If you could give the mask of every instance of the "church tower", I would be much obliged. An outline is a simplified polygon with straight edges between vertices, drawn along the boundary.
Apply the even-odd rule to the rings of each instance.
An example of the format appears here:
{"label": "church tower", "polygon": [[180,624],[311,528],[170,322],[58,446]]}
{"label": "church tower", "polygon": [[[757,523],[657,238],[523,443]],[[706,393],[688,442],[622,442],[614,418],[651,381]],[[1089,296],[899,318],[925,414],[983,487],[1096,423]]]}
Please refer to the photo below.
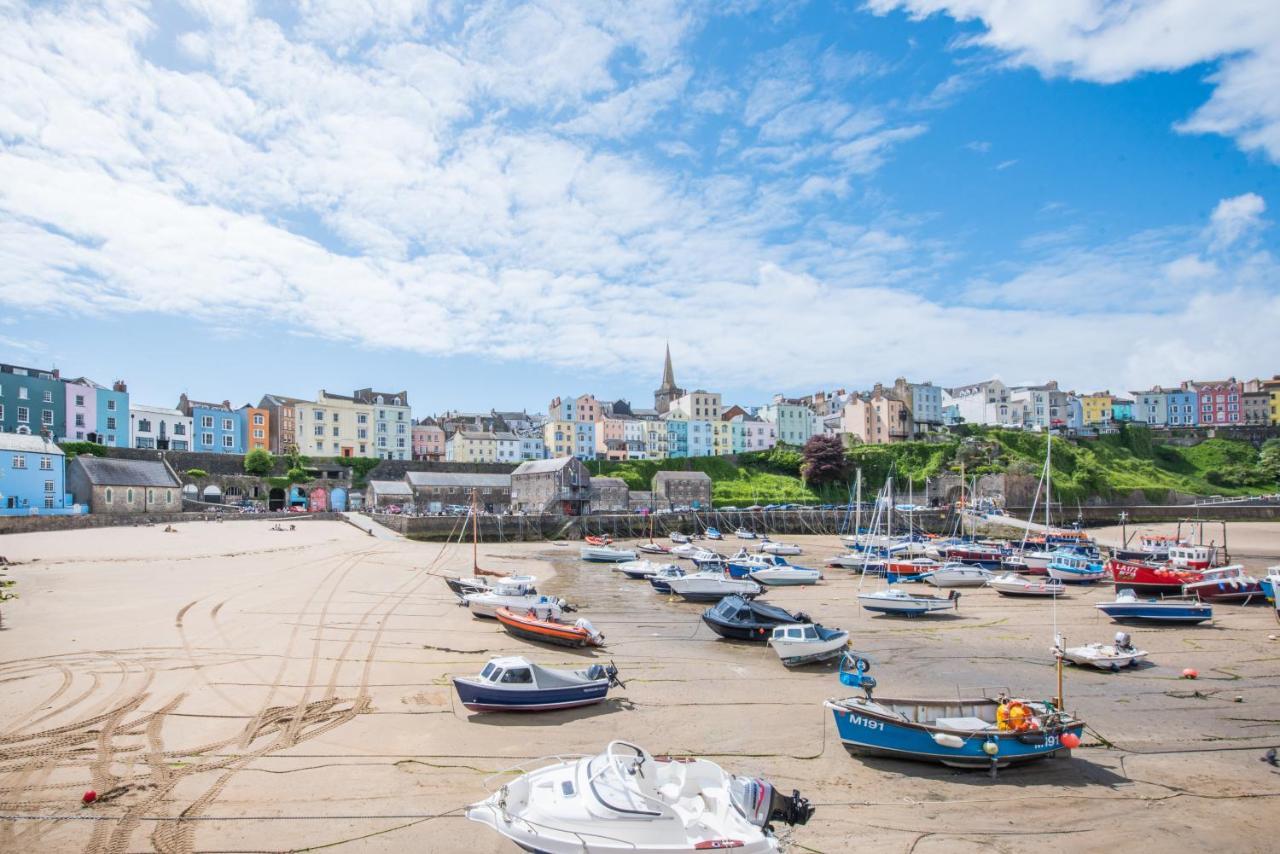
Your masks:
{"label": "church tower", "polygon": [[666,350],[662,385],[654,392],[654,407],[658,413],[667,413],[672,401],[682,396],[686,392],[675,385],[674,375],[669,345],[668,342]]}

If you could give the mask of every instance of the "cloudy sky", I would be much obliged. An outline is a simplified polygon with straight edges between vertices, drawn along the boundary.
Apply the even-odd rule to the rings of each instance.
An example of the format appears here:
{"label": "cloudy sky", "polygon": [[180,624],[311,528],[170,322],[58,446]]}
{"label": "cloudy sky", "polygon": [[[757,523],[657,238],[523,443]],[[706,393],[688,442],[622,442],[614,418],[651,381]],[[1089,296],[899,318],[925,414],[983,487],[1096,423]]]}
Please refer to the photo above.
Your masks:
{"label": "cloudy sky", "polygon": [[670,338],[679,380],[750,402],[837,385],[855,388],[901,376],[949,385],[997,375],[1011,382],[1057,378],[1065,387],[1131,389],[1193,377],[1280,373],[1280,237],[1280,17],[1272,0],[1054,0],[873,0],[837,3],[433,2],[414,0],[119,0],[0,3],[0,360],[128,381],[136,401],[171,404],[179,394],[244,403],[268,391],[301,395],[366,386],[409,390],[415,409],[540,407],[557,392],[644,399],[659,382],[662,346]]}

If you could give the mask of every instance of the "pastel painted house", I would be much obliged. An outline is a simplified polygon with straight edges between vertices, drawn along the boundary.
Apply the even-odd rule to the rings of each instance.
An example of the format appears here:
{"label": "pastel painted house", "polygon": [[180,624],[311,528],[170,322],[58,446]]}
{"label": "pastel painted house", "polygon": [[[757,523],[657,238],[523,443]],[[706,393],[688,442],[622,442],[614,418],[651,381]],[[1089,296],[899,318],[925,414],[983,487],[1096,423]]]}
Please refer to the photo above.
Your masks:
{"label": "pastel painted house", "polygon": [[191,444],[192,430],[192,418],[176,409],[139,404],[132,404],[128,412],[130,445],[137,449],[188,451],[194,450]]}
{"label": "pastel painted house", "polygon": [[1231,426],[1240,424],[1243,420],[1241,403],[1242,387],[1234,378],[1233,379],[1183,383],[1183,389],[1196,392],[1199,418],[1198,423],[1202,426]]}
{"label": "pastel painted house", "polygon": [[240,422],[239,428],[244,439],[245,452],[256,449],[271,450],[271,427],[270,410],[266,408],[256,407],[247,404],[235,412]]}
{"label": "pastel painted house", "polygon": [[67,515],[84,512],[84,508],[74,506],[71,496],[67,494],[65,455],[55,442],[42,436],[26,434],[4,433],[0,435],[0,515]]}
{"label": "pastel painted house", "polygon": [[245,438],[241,428],[241,420],[228,401],[214,403],[190,400],[185,393],[180,396],[177,410],[192,419],[194,434],[193,450],[197,452],[239,454],[245,454]]}
{"label": "pastel painted house", "polygon": [[82,377],[72,380],[65,380],[65,432],[61,438],[66,441],[88,441],[112,447],[129,447],[129,398],[126,385],[121,381],[116,381],[111,388],[107,388],[87,378]]}
{"label": "pastel painted house", "polygon": [[45,370],[5,364],[0,364],[0,431],[10,433],[44,435],[53,438],[66,437],[66,392],[57,370]]}

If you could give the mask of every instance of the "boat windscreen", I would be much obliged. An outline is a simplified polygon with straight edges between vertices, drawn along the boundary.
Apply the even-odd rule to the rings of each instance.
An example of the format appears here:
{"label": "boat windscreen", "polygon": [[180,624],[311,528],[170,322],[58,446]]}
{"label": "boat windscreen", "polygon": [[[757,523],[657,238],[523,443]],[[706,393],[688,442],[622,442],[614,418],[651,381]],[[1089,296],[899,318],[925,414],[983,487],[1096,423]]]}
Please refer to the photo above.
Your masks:
{"label": "boat windscreen", "polygon": [[529,668],[513,668],[506,671],[501,680],[504,683],[529,684],[533,682],[532,674]]}
{"label": "boat windscreen", "polygon": [[480,677],[486,679],[490,678],[496,669],[492,663],[487,663],[481,672]]}

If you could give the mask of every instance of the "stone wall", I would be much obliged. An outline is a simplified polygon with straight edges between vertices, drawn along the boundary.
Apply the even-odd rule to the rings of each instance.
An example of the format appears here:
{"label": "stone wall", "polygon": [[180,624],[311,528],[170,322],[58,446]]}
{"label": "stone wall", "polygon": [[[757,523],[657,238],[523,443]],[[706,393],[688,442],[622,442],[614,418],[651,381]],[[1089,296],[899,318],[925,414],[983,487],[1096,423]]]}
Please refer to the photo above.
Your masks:
{"label": "stone wall", "polygon": [[288,520],[292,522],[310,520],[342,521],[345,517],[340,513],[269,513],[251,514],[229,513],[148,513],[144,514],[120,515],[98,514],[68,516],[0,517],[0,535],[39,532],[58,531],[149,524],[166,524],[197,521],[239,521]]}

